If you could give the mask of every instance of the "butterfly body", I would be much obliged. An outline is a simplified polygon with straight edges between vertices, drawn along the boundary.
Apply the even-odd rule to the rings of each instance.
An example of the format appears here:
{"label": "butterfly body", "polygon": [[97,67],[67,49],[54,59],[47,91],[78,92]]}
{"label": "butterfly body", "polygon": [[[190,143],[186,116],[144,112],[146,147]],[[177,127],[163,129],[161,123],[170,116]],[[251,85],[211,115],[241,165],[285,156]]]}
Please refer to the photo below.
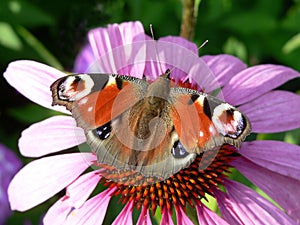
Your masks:
{"label": "butterfly body", "polygon": [[115,167],[117,171],[135,171],[145,177],[156,177],[165,179],[182,169],[190,165],[197,155],[205,151],[219,147],[227,143],[239,148],[241,143],[250,132],[251,127],[247,117],[234,107],[214,97],[195,90],[177,86],[170,78],[170,73],[168,71],[155,81],[150,83],[145,80],[122,75],[106,74],[78,74],[66,76],[54,82],[51,87],[53,99],[53,104],[63,105],[70,110],[78,125],[84,129],[88,144],[96,154],[98,163]]}

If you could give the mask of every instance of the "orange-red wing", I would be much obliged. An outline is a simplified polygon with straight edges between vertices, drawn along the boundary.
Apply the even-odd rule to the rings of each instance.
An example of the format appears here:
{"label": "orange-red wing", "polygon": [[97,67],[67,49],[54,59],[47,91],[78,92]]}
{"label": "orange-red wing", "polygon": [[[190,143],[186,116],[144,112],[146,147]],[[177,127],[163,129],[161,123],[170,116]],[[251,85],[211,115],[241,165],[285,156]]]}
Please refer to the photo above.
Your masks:
{"label": "orange-red wing", "polygon": [[128,81],[123,81],[122,87],[120,90],[115,82],[111,82],[102,89],[98,91],[93,92],[85,97],[74,103],[72,110],[72,113],[76,120],[79,119],[79,124],[92,129],[96,128],[110,121],[119,115],[132,107],[139,99],[143,97],[143,93],[140,87],[135,83]]}
{"label": "orange-red wing", "polygon": [[219,146],[223,140],[213,123],[211,119],[204,111],[203,104],[202,100],[206,97],[199,97],[194,103],[191,99],[191,95],[187,94],[178,94],[175,100],[170,114],[179,137],[179,140],[189,153],[200,153],[206,150],[208,150],[216,146]]}

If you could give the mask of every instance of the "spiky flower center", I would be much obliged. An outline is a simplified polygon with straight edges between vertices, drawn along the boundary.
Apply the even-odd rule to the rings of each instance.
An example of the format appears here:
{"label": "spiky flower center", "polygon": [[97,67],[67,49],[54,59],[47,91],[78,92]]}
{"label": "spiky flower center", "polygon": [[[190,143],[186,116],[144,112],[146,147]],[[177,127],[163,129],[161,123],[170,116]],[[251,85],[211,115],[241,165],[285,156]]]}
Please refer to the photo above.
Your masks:
{"label": "spiky flower center", "polygon": [[[103,173],[102,183],[110,188],[117,187],[117,188],[113,195],[121,195],[121,200],[124,204],[132,200],[134,204],[139,210],[142,206],[152,209],[153,214],[154,214],[158,206],[162,209],[166,208],[171,212],[173,205],[175,208],[180,207],[185,210],[186,204],[188,203],[193,207],[194,203],[205,197],[206,193],[214,196],[213,190],[219,185],[223,185],[223,181],[226,176],[225,172],[229,172],[230,165],[228,164],[235,158],[235,148],[229,145],[224,145],[219,149],[208,151],[197,156],[193,163],[188,167],[182,170],[163,181],[156,181],[151,178],[147,179],[140,183],[142,177],[135,173],[126,172],[122,173],[112,173],[112,168],[107,167]],[[120,182],[116,182],[116,178],[119,178]]]}

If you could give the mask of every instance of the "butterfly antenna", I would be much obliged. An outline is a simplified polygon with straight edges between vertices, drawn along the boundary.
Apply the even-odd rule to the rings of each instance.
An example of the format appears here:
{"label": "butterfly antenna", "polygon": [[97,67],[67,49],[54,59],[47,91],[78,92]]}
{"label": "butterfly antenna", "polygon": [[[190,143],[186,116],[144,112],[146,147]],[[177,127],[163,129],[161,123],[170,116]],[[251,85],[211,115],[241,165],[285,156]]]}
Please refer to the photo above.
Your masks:
{"label": "butterfly antenna", "polygon": [[199,50],[203,47],[208,43],[208,40],[205,40],[200,46],[199,48],[198,46],[198,50]]}
{"label": "butterfly antenna", "polygon": [[153,27],[151,23],[149,27],[150,29],[151,36],[155,44],[155,51],[156,55],[159,65],[160,71],[161,69],[161,74],[165,73],[164,72],[162,68],[161,61],[159,57],[157,45],[157,41],[156,43],[153,30]]}

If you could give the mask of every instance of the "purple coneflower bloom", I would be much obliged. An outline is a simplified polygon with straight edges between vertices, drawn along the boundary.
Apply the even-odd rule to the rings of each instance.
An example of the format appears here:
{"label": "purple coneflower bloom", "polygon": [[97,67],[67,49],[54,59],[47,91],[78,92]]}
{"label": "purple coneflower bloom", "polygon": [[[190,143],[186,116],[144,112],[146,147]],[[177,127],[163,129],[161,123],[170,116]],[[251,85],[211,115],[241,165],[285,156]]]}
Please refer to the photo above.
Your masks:
{"label": "purple coneflower bloom", "polygon": [[4,146],[4,145],[0,144],[0,225],[4,225],[7,218],[10,216],[11,212],[9,205],[9,202],[7,194],[7,189],[11,180],[16,173],[21,167],[21,162],[18,158],[11,150]]}
{"label": "purple coneflower bloom", "polygon": [[[24,131],[19,141],[19,147],[22,154],[29,157],[37,157],[46,156],[30,163],[20,170],[11,182],[8,192],[12,210],[25,211],[43,202],[65,188],[67,193],[49,209],[44,219],[44,224],[101,224],[104,219],[108,205],[112,196],[120,194],[124,207],[112,224],[132,224],[132,209],[137,208],[141,211],[137,224],[151,224],[150,215],[159,207],[162,214],[161,224],[173,224],[171,213],[174,208],[178,224],[193,224],[184,211],[187,203],[196,208],[199,224],[300,224],[300,148],[294,145],[272,140],[244,142],[238,151],[225,144],[216,155],[211,164],[205,170],[199,170],[202,155],[199,155],[191,165],[162,182],[142,186],[128,186],[108,180],[101,175],[102,169],[85,173],[83,172],[97,160],[93,153],[69,153],[47,156],[47,154],[54,153],[84,143],[86,139],[81,128],[76,127],[74,118],[66,115],[52,117],[41,122],[34,124]],[[147,79],[153,80],[168,68],[172,70],[172,76],[177,81],[188,80],[199,89],[210,92],[216,88],[216,82],[222,89],[221,93],[226,102],[239,107],[250,119],[253,133],[269,133],[285,131],[300,127],[300,96],[287,91],[273,90],[287,81],[299,77],[299,73],[287,67],[275,65],[260,65],[247,68],[245,64],[235,57],[227,55],[196,57],[198,53],[197,46],[179,37],[165,37],[155,42],[145,35],[142,25],[138,22],[118,24],[90,31],[88,44],[77,58],[75,65],[75,72],[93,71],[125,74],[140,77],[144,74]],[[17,61],[10,64],[4,76],[10,84],[26,97],[43,106],[69,114],[64,108],[51,106],[52,99],[49,87],[57,79],[66,75],[51,67],[32,61]],[[228,179],[225,173],[234,167],[253,183],[279,204],[279,208],[243,184]],[[206,193],[216,198],[221,213],[221,217],[203,205]],[[104,184],[108,189],[90,197],[96,186]],[[151,42],[143,49],[143,41]],[[218,188],[221,184],[225,191]]]}

